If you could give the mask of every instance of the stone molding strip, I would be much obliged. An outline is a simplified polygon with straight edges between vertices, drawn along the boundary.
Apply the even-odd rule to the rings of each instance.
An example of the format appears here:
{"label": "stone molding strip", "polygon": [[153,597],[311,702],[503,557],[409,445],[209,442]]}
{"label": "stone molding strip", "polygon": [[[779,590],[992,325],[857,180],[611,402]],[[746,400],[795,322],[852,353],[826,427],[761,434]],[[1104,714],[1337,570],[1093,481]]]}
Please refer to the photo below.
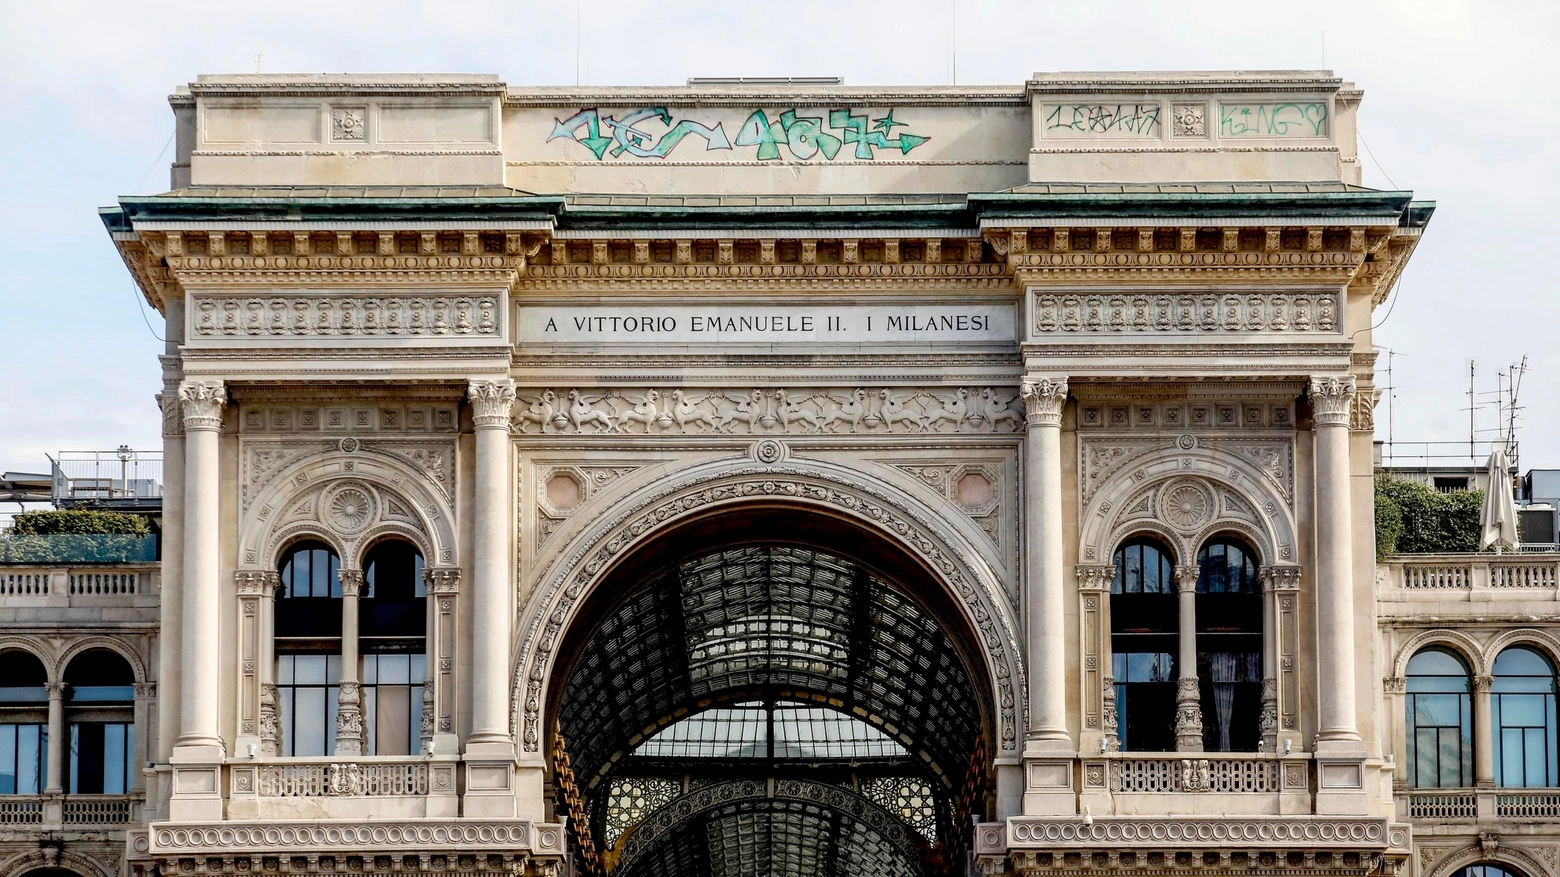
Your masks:
{"label": "stone molding strip", "polygon": [[[1381,818],[1283,817],[1198,818],[1170,817],[1097,817],[1091,823],[1074,818],[1015,817],[1006,821],[1006,849],[1097,849],[1109,845],[1129,844],[1136,848],[1221,848],[1282,843],[1285,849],[1347,848],[1364,851],[1408,850],[1411,827]],[[992,840],[986,832],[979,832],[983,841]]]}
{"label": "stone molding strip", "polygon": [[233,822],[179,823],[152,823],[146,837],[147,849],[142,852],[154,857],[193,855],[275,854],[283,852],[345,852],[386,851],[431,852],[513,851],[520,849],[543,855],[563,854],[562,825],[525,820],[411,819],[365,823],[359,820],[271,821],[249,825]]}

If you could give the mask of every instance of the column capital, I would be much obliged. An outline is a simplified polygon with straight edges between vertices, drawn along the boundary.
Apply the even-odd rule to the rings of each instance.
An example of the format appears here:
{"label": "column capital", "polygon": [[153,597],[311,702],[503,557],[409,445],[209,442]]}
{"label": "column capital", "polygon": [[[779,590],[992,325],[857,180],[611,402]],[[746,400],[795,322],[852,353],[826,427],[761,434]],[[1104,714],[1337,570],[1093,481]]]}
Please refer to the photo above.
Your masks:
{"label": "column capital", "polygon": [[1195,593],[1197,583],[1200,577],[1200,566],[1196,564],[1183,564],[1174,567],[1174,577],[1177,593]]}
{"label": "column capital", "polygon": [[461,575],[461,569],[457,567],[425,567],[423,574],[424,583],[428,593],[443,593],[452,594],[458,592]]}
{"label": "column capital", "polygon": [[1259,572],[1259,581],[1264,591],[1293,591],[1298,590],[1301,577],[1302,568],[1298,566],[1263,566]]}
{"label": "column capital", "polygon": [[58,681],[54,681],[45,683],[47,695],[50,700],[63,699],[67,688],[66,683]]}
{"label": "column capital", "polygon": [[162,437],[167,438],[177,438],[183,436],[183,424],[182,403],[177,388],[171,386],[162,393],[156,394],[155,399],[158,405],[162,423]]}
{"label": "column capital", "polygon": [[280,585],[280,576],[278,572],[267,570],[235,570],[234,576],[237,593],[241,596],[258,596],[268,598],[274,596]]}
{"label": "column capital", "polygon": [[1473,688],[1476,693],[1487,693],[1491,691],[1493,682],[1493,677],[1488,675],[1475,675],[1473,678]]}
{"label": "column capital", "polygon": [[1026,378],[1021,385],[1021,397],[1025,406],[1027,423],[1030,427],[1045,426],[1060,426],[1063,408],[1068,394],[1068,385],[1065,378],[1047,377],[1030,379]]}
{"label": "column capital", "polygon": [[1115,568],[1113,564],[1099,565],[1080,565],[1075,566],[1078,587],[1080,591],[1109,591],[1115,575]]}
{"label": "column capital", "polygon": [[1349,426],[1356,389],[1356,382],[1353,375],[1344,376],[1312,377],[1310,382],[1309,393],[1313,411],[1313,420],[1319,426]]}
{"label": "column capital", "polygon": [[355,598],[359,596],[364,582],[364,572],[360,570],[339,569],[338,577],[344,597],[349,596]]}
{"label": "column capital", "polygon": [[469,383],[468,396],[472,405],[475,425],[477,429],[508,429],[511,409],[516,397],[514,384],[512,380],[506,378],[498,380],[473,380]]}
{"label": "column capital", "polygon": [[186,431],[194,429],[220,430],[222,422],[222,410],[226,403],[226,390],[223,382],[219,380],[210,381],[185,381],[180,384],[178,391],[178,398],[182,404],[183,416],[183,426]]}

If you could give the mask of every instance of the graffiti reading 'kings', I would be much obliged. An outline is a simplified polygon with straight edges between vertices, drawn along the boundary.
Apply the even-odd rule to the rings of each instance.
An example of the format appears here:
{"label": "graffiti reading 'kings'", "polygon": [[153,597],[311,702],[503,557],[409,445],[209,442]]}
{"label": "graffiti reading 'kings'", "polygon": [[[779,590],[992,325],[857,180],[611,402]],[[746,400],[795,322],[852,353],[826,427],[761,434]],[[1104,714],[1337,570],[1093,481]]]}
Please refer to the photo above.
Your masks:
{"label": "graffiti reading 'kings'", "polygon": [[1318,137],[1327,135],[1328,104],[1319,103],[1304,103],[1224,105],[1220,107],[1220,137]]}
{"label": "graffiti reading 'kings'", "polygon": [[796,109],[783,110],[773,121],[763,109],[752,112],[737,131],[733,141],[719,121],[712,127],[690,119],[675,120],[665,106],[630,111],[619,118],[603,114],[596,108],[583,109],[565,119],[557,119],[547,142],[557,139],[571,140],[587,148],[598,160],[610,157],[665,158],[692,134],[703,142],[705,152],[756,146],[755,159],[770,162],[788,157],[805,161],[820,156],[830,161],[843,152],[856,159],[873,160],[877,150],[895,150],[903,156],[931,138],[897,130],[909,124],[894,119],[892,109],[879,119],[849,110],[831,110],[826,117],[801,116]]}

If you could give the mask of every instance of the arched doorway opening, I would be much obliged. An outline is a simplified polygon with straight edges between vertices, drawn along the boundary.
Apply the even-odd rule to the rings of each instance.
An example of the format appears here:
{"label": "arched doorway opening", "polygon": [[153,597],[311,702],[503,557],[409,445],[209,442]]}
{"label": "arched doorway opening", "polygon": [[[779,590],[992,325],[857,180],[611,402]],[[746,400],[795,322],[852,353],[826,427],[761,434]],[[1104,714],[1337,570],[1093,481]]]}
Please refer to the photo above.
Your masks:
{"label": "arched doorway opening", "polygon": [[684,523],[625,558],[593,591],[561,642],[547,705],[556,785],[584,872],[639,877],[738,873],[933,875],[962,860],[971,814],[986,818],[992,727],[991,684],[969,625],[940,580],[892,540],[839,517],[793,507],[728,509]]}

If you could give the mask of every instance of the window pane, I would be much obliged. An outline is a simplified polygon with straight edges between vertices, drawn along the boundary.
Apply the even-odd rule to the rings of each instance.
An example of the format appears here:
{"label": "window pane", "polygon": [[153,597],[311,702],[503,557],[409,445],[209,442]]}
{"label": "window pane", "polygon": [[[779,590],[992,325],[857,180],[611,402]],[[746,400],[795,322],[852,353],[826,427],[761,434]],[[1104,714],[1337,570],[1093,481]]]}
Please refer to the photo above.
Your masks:
{"label": "window pane", "polygon": [[293,732],[295,742],[293,754],[300,756],[316,756],[325,754],[325,726],[326,719],[325,688],[300,688],[295,690],[295,713]]}
{"label": "window pane", "polygon": [[16,794],[17,725],[11,724],[0,724],[0,794]]}
{"label": "window pane", "polygon": [[380,686],[378,693],[377,715],[378,723],[378,738],[375,753],[381,755],[405,755],[411,752],[409,745],[410,735],[408,722],[409,716],[409,690],[406,685]]}
{"label": "window pane", "polygon": [[40,768],[46,752],[47,736],[42,725],[22,725],[18,727],[17,740],[16,789],[18,794],[36,795],[41,792],[43,784]]}

